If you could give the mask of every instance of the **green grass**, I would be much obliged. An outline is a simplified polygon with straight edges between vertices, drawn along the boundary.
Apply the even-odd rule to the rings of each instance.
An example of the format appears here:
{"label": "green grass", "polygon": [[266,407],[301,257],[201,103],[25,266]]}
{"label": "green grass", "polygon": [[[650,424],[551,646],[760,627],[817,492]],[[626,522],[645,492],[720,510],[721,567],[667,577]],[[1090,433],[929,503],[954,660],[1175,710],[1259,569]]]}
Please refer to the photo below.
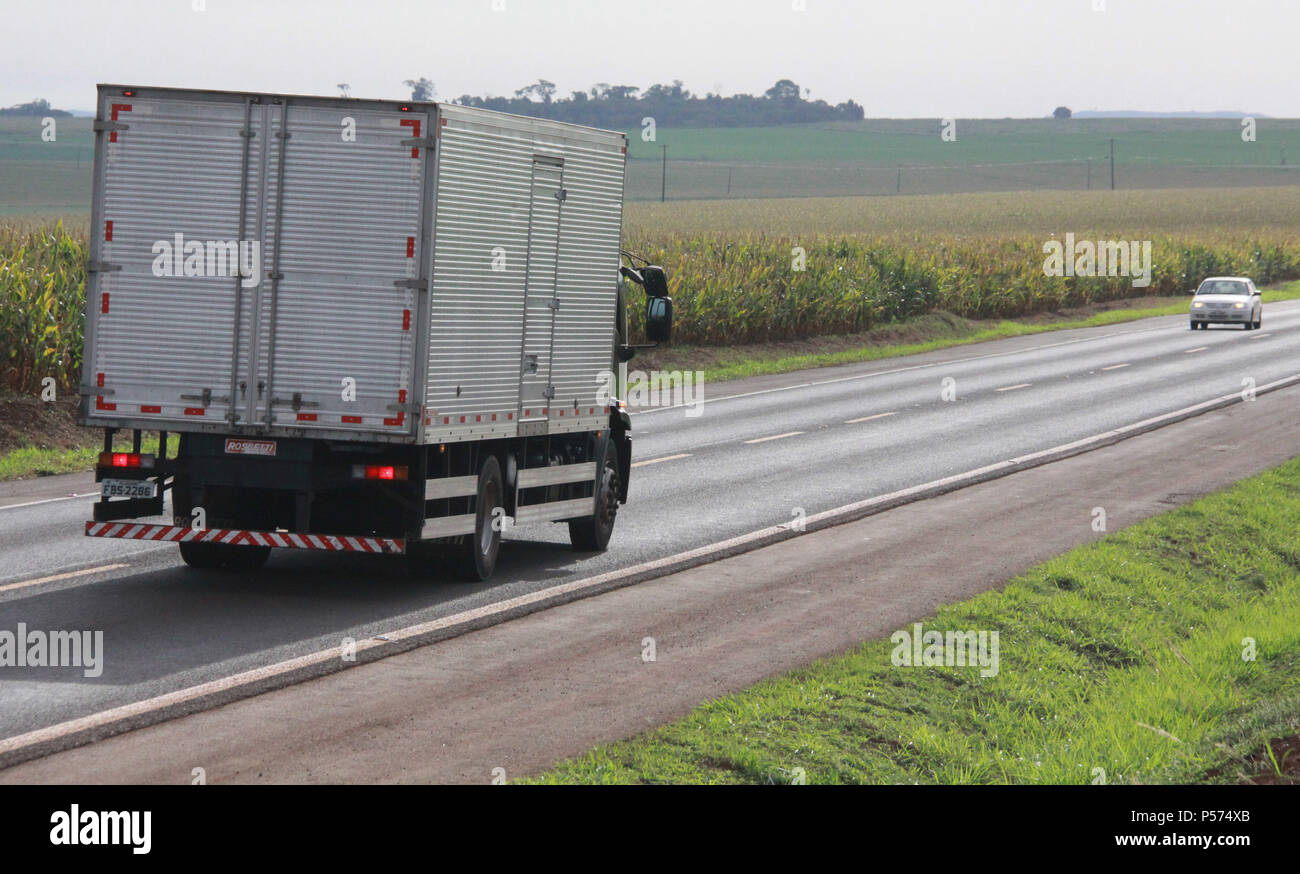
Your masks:
{"label": "green grass", "polygon": [[[944,608],[922,621],[926,629],[998,631],[1000,665],[996,676],[982,678],[976,667],[896,667],[891,661],[892,643],[883,639],[702,705],[685,718],[635,739],[597,748],[535,778],[546,783],[787,783],[802,768],[809,783],[1155,783],[1224,782],[1239,779],[1245,756],[1260,756],[1269,739],[1296,735],[1300,722],[1300,458],[1228,489],[1111,535],[1027,571],[998,590]],[[1255,641],[1257,659],[1243,660],[1244,639]]]}
{"label": "green grass", "polygon": [[666,124],[657,127],[655,142],[642,141],[640,128],[628,131],[630,159],[660,160],[662,146],[668,145],[670,160],[725,162],[829,162],[895,165],[1069,161],[1108,159],[1108,138],[1115,137],[1117,160],[1129,164],[1162,164],[1243,165],[1280,162],[1282,148],[1292,157],[1300,155],[1300,119],[1259,119],[1255,143],[1243,143],[1241,121],[1234,119],[1073,119],[1063,123],[1053,119],[955,119],[955,140],[942,140],[942,120],[937,119],[872,119],[857,123],[844,122],[739,128],[676,128]]}
{"label": "green grass", "polygon": [[[101,447],[97,444],[93,447],[83,447],[67,449],[47,449],[32,447],[20,448],[0,456],[0,481],[85,471],[94,468]],[[158,446],[157,436],[145,436],[142,440],[142,453],[156,453]],[[120,436],[116,444],[117,448],[124,449],[129,446],[129,435]],[[87,430],[88,434],[97,439],[100,433]],[[174,440],[171,451],[174,455],[176,445]]]}
{"label": "green grass", "polygon": [[628,197],[633,200],[659,200],[662,181],[662,146],[668,146],[667,191],[668,200],[816,196],[921,194],[971,191],[1076,190],[1109,188],[1109,138],[1115,138],[1116,182],[1118,189],[1299,184],[1300,121],[1293,119],[1258,119],[1255,142],[1243,142],[1238,119],[1040,119],[956,120],[956,140],[943,141],[941,119],[869,119],[859,123],[834,123],[745,128],[675,128],[661,118],[654,142],[643,142],[640,129],[629,131]]}
{"label": "green grass", "polygon": [[[923,315],[912,321],[923,324],[932,323],[935,331],[944,335],[926,341],[893,345],[873,345],[824,353],[812,353],[769,358],[747,356],[743,346],[734,350],[735,358],[702,370],[704,379],[713,382],[898,357],[1000,339],[1068,329],[1104,326],[1157,316],[1181,315],[1188,311],[1185,302],[1165,306],[1107,310],[1083,319],[1036,324],[1007,320],[966,333],[954,329],[951,321]],[[1300,280],[1276,289],[1265,291],[1262,299],[1267,303],[1300,298]],[[672,371],[683,367],[674,364],[672,348],[668,348],[655,359],[656,369]]]}
{"label": "green grass", "polygon": [[36,213],[58,214],[87,212],[90,207],[94,147],[93,118],[59,118],[55,120],[54,141],[42,139],[42,118],[33,116],[0,117],[0,217]]}

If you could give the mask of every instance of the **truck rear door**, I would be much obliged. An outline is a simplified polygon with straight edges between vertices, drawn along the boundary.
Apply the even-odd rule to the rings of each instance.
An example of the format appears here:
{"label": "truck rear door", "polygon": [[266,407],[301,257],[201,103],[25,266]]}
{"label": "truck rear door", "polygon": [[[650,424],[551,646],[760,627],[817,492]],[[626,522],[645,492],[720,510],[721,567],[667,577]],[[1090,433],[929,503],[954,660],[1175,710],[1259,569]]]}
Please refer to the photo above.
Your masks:
{"label": "truck rear door", "polygon": [[[249,416],[266,424],[321,429],[411,431],[418,405],[411,391],[419,319],[417,290],[425,236],[422,224],[424,146],[403,143],[425,135],[429,122],[427,113],[290,105],[285,115],[284,174],[271,174],[268,199],[271,257],[269,279],[261,288],[263,316],[267,323],[251,353],[254,369],[266,387]],[[341,136],[348,125],[355,125],[356,140]]]}
{"label": "truck rear door", "polygon": [[[160,423],[225,422],[231,414],[231,374],[239,353],[236,343],[236,302],[243,298],[237,248],[232,265],[228,243],[255,240],[262,193],[246,182],[263,160],[264,137],[245,136],[251,125],[251,106],[243,100],[212,101],[150,98],[120,93],[101,93],[92,245],[87,277],[87,336],[90,341],[83,380],[93,394],[89,415],[102,418],[143,418]],[[243,247],[251,265],[252,248]]]}

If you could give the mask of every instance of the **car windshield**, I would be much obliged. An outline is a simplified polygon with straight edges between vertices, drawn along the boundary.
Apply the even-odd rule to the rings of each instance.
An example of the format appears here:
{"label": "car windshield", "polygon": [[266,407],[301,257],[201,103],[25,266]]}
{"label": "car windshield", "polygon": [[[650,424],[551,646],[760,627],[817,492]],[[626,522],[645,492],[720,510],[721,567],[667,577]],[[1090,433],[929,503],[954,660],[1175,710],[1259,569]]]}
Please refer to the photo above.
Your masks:
{"label": "car windshield", "polygon": [[1197,295],[1249,295],[1249,288],[1245,282],[1224,280],[1205,280],[1197,291]]}

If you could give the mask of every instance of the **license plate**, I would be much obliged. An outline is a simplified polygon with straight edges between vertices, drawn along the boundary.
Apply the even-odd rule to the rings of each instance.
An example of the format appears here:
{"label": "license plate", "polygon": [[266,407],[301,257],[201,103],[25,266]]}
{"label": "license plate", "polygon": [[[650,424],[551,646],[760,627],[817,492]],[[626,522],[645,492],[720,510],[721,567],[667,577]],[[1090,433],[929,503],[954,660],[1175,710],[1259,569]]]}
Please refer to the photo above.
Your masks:
{"label": "license plate", "polygon": [[101,481],[102,491],[102,497],[153,498],[157,496],[157,484],[152,481],[106,479]]}

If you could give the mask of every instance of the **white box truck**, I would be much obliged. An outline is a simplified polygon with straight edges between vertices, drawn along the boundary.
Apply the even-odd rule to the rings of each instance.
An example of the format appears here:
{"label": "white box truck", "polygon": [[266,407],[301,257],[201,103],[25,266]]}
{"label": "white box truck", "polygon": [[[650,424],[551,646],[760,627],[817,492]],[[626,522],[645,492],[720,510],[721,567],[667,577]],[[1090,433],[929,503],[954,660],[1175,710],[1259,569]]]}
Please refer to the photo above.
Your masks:
{"label": "white box truck", "polygon": [[[446,104],[100,85],[98,107],[80,423],[106,429],[96,477],[103,487],[87,535],[176,542],[189,566],[256,569],[276,547],[410,554],[421,564],[445,558],[460,576],[486,580],[495,566],[503,528],[565,520],[575,548],[604,550],[627,490],[631,459],[630,423],[607,376],[635,349],[626,342],[625,277],[646,290],[646,336],[666,341],[671,328],[671,303],[663,270],[648,264],[621,266],[620,244],[627,141],[624,134]],[[113,452],[115,431],[133,431],[132,452]],[[140,452],[143,431],[161,432],[157,453]],[[170,491],[171,524],[140,522],[162,514]]]}

